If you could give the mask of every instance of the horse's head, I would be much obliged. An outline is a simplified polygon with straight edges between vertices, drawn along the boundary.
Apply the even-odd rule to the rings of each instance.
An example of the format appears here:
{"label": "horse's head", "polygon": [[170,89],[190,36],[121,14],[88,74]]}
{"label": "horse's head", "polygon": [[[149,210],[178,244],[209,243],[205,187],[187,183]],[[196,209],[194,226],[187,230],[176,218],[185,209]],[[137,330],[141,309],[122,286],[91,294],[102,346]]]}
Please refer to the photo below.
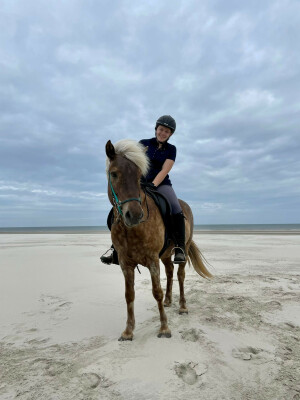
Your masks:
{"label": "horse's head", "polygon": [[143,211],[141,203],[141,194],[140,181],[142,174],[143,165],[141,162],[139,167],[135,161],[135,152],[140,152],[143,154],[137,154],[138,157],[145,157],[145,170],[148,166],[148,161],[144,151],[143,146],[136,142],[127,140],[120,141],[114,146],[110,140],[106,144],[107,165],[108,187],[108,194],[110,201],[117,209],[127,227],[132,227],[138,225],[141,221],[143,217]]}

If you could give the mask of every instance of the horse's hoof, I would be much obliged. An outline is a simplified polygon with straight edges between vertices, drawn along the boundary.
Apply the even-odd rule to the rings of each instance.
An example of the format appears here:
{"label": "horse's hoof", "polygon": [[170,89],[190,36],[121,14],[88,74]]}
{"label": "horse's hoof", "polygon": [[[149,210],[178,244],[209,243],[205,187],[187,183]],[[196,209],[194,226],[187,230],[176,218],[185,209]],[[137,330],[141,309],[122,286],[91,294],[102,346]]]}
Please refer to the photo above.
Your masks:
{"label": "horse's hoof", "polygon": [[121,336],[118,340],[119,341],[132,341],[133,339],[133,337],[125,337]]}
{"label": "horse's hoof", "polygon": [[164,303],[164,307],[170,307],[171,306],[171,302],[166,302],[168,303]]}
{"label": "horse's hoof", "polygon": [[158,334],[157,337],[160,338],[171,338],[172,334],[171,336],[171,332],[162,332]]}
{"label": "horse's hoof", "polygon": [[179,312],[180,315],[187,314],[188,314],[188,309],[180,309]]}

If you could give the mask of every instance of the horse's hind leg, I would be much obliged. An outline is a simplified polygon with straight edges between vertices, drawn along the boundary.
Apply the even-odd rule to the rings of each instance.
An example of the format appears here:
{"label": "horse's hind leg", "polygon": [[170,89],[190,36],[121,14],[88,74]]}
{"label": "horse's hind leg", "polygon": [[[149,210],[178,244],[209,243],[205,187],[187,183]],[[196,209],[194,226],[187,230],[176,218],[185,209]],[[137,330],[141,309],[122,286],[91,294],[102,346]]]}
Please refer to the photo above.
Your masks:
{"label": "horse's hind leg", "polygon": [[161,327],[158,334],[158,337],[167,337],[167,338],[171,337],[171,332],[169,328],[168,329],[167,318],[164,308],[163,301],[163,291],[160,284],[160,270],[159,261],[157,261],[152,264],[149,268],[151,276],[152,284],[152,289],[153,295],[157,302],[160,315]]}
{"label": "horse's hind leg", "polygon": [[173,264],[170,257],[168,258],[166,258],[162,259],[162,263],[163,262],[165,266],[165,270],[167,278],[166,295],[165,293],[164,305],[165,307],[169,307],[172,303],[172,296],[173,276],[174,266]]}
{"label": "horse's hind leg", "polygon": [[128,267],[124,267],[121,265],[125,280],[125,296],[127,304],[127,320],[126,327],[124,331],[118,341],[133,340],[133,331],[135,326],[134,305],[135,294],[134,287],[134,268]]}
{"label": "horse's hind leg", "polygon": [[179,265],[177,274],[179,283],[180,294],[179,305],[180,305],[179,314],[183,314],[188,313],[188,309],[186,307],[186,302],[184,294],[184,286],[185,272],[185,268],[186,262],[184,263],[180,263]]}

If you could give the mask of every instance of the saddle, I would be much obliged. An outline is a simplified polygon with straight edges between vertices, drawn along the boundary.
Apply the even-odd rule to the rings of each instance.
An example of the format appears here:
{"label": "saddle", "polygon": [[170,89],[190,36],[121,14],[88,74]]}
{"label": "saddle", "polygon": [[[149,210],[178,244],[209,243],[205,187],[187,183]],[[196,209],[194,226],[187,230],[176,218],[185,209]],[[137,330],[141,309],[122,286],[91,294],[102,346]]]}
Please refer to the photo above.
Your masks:
{"label": "saddle", "polygon": [[[160,212],[165,228],[165,239],[163,247],[159,254],[160,257],[169,246],[171,241],[174,241],[173,231],[172,214],[172,209],[170,204],[167,198],[156,190],[153,185],[142,181],[141,186],[144,190],[146,195],[153,199]],[[113,207],[109,213],[107,220],[107,225],[110,231],[114,220]]]}

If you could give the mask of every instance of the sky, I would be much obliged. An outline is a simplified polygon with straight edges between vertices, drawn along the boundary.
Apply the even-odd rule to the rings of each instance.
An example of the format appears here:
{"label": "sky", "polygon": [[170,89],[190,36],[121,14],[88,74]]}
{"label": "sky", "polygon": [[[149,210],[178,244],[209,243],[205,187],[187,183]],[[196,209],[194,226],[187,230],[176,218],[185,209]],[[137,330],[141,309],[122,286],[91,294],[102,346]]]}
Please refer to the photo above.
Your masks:
{"label": "sky", "polygon": [[169,141],[177,147],[177,158],[170,175],[176,195],[191,205],[196,224],[300,223],[300,94],[300,54],[297,49],[300,42],[300,2],[296,0],[261,1],[215,0],[129,0],[52,0],[1,0],[0,12],[0,227],[105,225],[110,205],[107,196],[107,180],[105,172],[105,143],[127,138],[138,140],[153,137],[156,119],[165,114],[173,115],[178,127]]}

